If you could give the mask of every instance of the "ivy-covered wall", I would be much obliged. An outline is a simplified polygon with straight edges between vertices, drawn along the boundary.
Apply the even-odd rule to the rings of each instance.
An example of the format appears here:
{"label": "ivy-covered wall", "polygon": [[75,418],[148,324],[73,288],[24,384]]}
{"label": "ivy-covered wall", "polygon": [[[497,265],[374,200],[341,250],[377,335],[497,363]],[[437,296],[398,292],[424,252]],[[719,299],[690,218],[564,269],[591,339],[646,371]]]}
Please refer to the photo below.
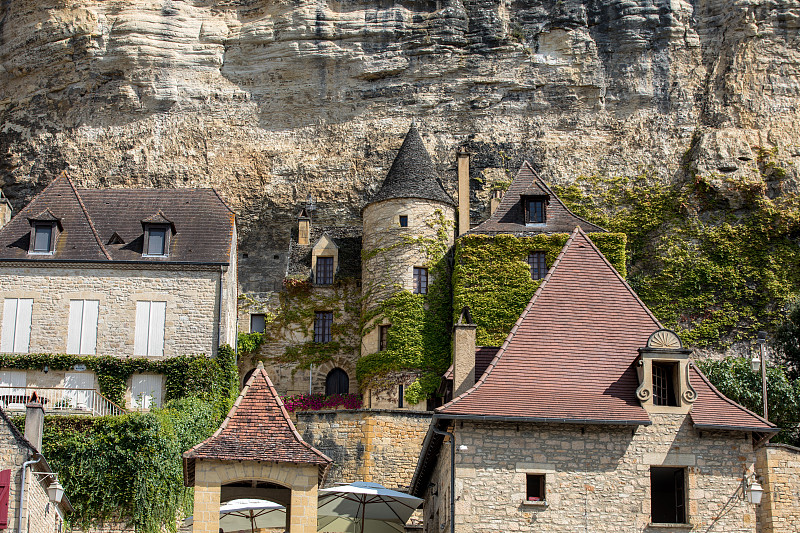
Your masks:
{"label": "ivy-covered wall", "polygon": [[800,292],[800,201],[795,186],[785,181],[786,172],[778,165],[778,151],[762,149],[748,176],[729,179],[721,174],[699,174],[687,163],[685,178],[675,183],[662,183],[646,175],[634,177],[579,177],[571,186],[554,188],[566,204],[577,214],[610,230],[627,234],[628,239],[628,281],[661,321],[678,332],[686,345],[723,349],[738,341],[752,339],[759,329],[773,330],[785,313],[787,303]]}
{"label": "ivy-covered wall", "polygon": [[[176,520],[191,514],[193,491],[183,486],[182,453],[212,434],[228,412],[239,392],[235,350],[224,344],[214,359],[202,355],[182,356],[160,361],[52,354],[0,355],[0,367],[39,370],[47,365],[52,369],[68,369],[77,364],[83,364],[96,373],[104,395],[113,401],[120,402],[129,376],[138,371],[164,374],[167,401],[163,408],[144,413],[130,413],[120,416],[95,417],[77,416],[46,416],[43,440],[43,452],[64,486],[76,513],[68,517],[72,525],[83,529],[107,521],[127,523],[139,533],[155,533],[176,530]],[[13,421],[24,432],[24,416]]]}
{"label": "ivy-covered wall", "polygon": [[[458,314],[465,305],[470,307],[472,316],[477,326],[477,345],[482,346],[500,346],[540,284],[542,280],[532,280],[529,266],[526,261],[530,252],[541,251],[546,252],[546,265],[550,268],[569,238],[568,234],[543,234],[526,237],[517,237],[510,235],[487,236],[481,235],[467,235],[459,238],[456,247],[453,281],[453,311]],[[590,238],[622,276],[626,275],[625,253],[626,237],[623,233],[591,233]]]}
{"label": "ivy-covered wall", "polygon": [[162,360],[153,360],[141,357],[133,358],[117,358],[109,356],[70,355],[64,354],[0,354],[0,368],[41,371],[46,365],[52,370],[68,370],[81,363],[96,374],[101,394],[118,405],[124,406],[124,395],[129,378],[136,372],[163,374],[166,392],[165,401],[192,396],[199,396],[211,401],[219,412],[226,413],[238,393],[238,379],[236,369],[236,356],[232,348],[224,344],[219,349],[217,358],[213,358],[202,355],[185,355]]}

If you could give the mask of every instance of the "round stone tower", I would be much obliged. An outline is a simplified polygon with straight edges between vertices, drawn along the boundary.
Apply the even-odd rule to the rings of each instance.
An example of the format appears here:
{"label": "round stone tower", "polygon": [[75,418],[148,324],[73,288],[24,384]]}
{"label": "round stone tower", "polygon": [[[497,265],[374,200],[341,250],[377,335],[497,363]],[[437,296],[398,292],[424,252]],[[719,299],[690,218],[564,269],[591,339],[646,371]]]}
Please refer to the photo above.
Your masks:
{"label": "round stone tower", "polygon": [[[416,127],[413,123],[380,189],[363,209],[362,280],[363,311],[367,324],[363,333],[361,351],[363,356],[393,349],[392,342],[400,333],[398,328],[390,332],[391,320],[387,315],[385,306],[394,306],[393,298],[415,295],[424,301],[437,283],[450,283],[450,279],[436,279],[450,276],[446,266],[446,255],[454,243],[455,204],[440,183],[432,162]],[[404,407],[402,399],[403,381],[412,382],[416,379],[413,371],[404,377],[397,376],[384,382],[387,386],[381,400],[376,400],[374,387],[371,392],[372,408]],[[443,331],[441,335],[448,336],[450,331]]]}

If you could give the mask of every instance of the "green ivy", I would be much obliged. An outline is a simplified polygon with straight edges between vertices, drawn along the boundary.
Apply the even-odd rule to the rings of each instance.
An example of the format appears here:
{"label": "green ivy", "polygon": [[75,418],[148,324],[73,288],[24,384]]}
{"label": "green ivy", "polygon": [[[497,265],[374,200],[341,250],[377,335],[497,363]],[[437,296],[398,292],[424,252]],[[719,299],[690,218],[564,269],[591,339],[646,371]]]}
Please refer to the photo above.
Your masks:
{"label": "green ivy", "polygon": [[676,330],[687,345],[725,348],[734,342],[753,338],[759,329],[773,330],[784,316],[787,302],[800,291],[800,249],[796,240],[800,232],[800,198],[792,192],[772,197],[767,195],[766,178],[777,179],[786,174],[774,162],[775,150],[759,151],[759,159],[748,176],[727,179],[716,175],[698,175],[688,170],[685,180],[672,184],[663,184],[644,176],[633,178],[614,178],[582,177],[568,187],[555,187],[562,199],[578,214],[613,231],[625,233],[628,237],[629,281],[642,299],[665,325]]}
{"label": "green ivy", "polygon": [[[400,247],[415,248],[426,256],[427,260],[424,266],[428,269],[430,281],[427,294],[415,294],[396,287],[389,296],[376,303],[370,304],[362,313],[360,331],[362,337],[378,326],[377,317],[385,317],[391,325],[387,335],[387,349],[361,357],[358,361],[356,371],[360,387],[383,388],[393,383],[392,373],[410,372],[420,376],[405,389],[404,398],[410,404],[415,404],[433,395],[439,384],[442,375],[450,364],[450,331],[452,323],[452,293],[449,261],[451,257],[448,241],[454,223],[446,220],[441,210],[437,210],[426,222],[434,231],[435,237],[409,237],[389,247],[362,252],[362,258],[368,259]],[[365,287],[366,294],[386,287]]]}
{"label": "green ivy", "polygon": [[[72,526],[85,530],[108,521],[123,521],[139,533],[159,533],[176,530],[176,519],[192,513],[193,490],[183,486],[182,453],[211,435],[221,421],[215,406],[202,398],[190,397],[168,402],[163,409],[155,409],[147,413],[132,413],[115,417],[47,416],[45,422],[43,440],[43,452],[64,486],[75,512],[68,516]],[[13,420],[24,432],[24,417]]]}
{"label": "green ivy", "polygon": [[[566,234],[541,234],[528,237],[471,235],[462,236],[457,243],[453,279],[454,310],[457,315],[464,306],[470,306],[472,316],[477,325],[476,340],[479,346],[500,346],[542,281],[531,279],[530,268],[526,261],[529,253],[536,251],[545,251],[547,268],[550,268],[570,236]],[[617,233],[593,233],[589,236],[620,274],[625,276],[625,235]]]}
{"label": "green ivy", "polygon": [[123,405],[128,380],[135,372],[160,374],[164,376],[165,392],[165,401],[191,396],[200,396],[212,402],[218,413],[226,413],[238,393],[238,375],[235,352],[226,344],[219,348],[217,358],[212,358],[202,355],[186,355],[160,360],[152,360],[145,358],[117,358],[109,356],[92,356],[42,353],[36,354],[0,354],[0,368],[40,370],[47,366],[52,370],[69,370],[80,363],[96,374],[101,395],[118,405]]}

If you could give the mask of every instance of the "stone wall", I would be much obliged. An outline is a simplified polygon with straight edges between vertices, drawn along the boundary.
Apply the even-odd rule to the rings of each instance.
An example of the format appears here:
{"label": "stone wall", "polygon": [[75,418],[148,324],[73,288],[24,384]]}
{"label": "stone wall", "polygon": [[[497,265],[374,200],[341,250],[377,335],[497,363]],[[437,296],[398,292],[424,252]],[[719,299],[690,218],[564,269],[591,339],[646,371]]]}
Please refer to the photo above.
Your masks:
{"label": "stone wall", "polygon": [[[459,422],[455,423],[456,445],[467,447],[456,452],[456,532],[461,533],[508,531],[544,532],[549,531],[636,532],[683,531],[689,528],[651,527],[650,466],[685,467],[688,520],[694,530],[733,533],[755,533],[755,507],[741,499],[742,474],[753,469],[754,455],[749,433],[697,432],[686,415],[651,414],[653,425],[636,427],[586,426]],[[449,524],[449,442],[442,449],[432,478],[435,488],[426,492],[425,511],[425,532],[438,533]],[[525,502],[527,473],[545,474],[545,502]]]}
{"label": "stone wall", "polygon": [[414,472],[422,443],[431,420],[431,413],[393,410],[371,410],[349,411],[331,411],[301,412],[296,414],[297,428],[304,440],[333,459],[334,463],[326,479],[326,485],[330,486],[337,482],[370,481],[398,490],[407,490]]}
{"label": "stone wall", "polygon": [[[133,356],[136,304],[138,300],[167,301],[164,340],[164,357],[188,354],[216,354],[219,312],[220,270],[184,267],[180,270],[148,268],[112,268],[87,265],[73,265],[61,267],[29,267],[5,265],[0,274],[0,298],[34,298],[29,352],[62,353],[66,352],[70,304],[70,299],[86,299],[99,300],[96,355]],[[235,320],[235,311],[223,315],[224,321]],[[234,331],[224,323],[223,331]],[[235,339],[224,339],[232,344]]]}
{"label": "stone wall", "polygon": [[760,528],[760,533],[782,533],[800,531],[800,448],[782,444],[767,444],[756,451],[756,470],[764,491],[758,515]]}
{"label": "stone wall", "polygon": [[[33,458],[33,451],[17,436],[12,432],[7,421],[4,417],[0,417],[0,470],[12,469],[11,478],[10,496],[8,506],[8,525],[7,533],[18,533],[19,500],[23,473],[22,468],[23,463]],[[23,530],[27,533],[61,533],[63,525],[63,516],[60,509],[50,502],[43,482],[44,476],[31,474],[31,467],[28,467],[23,514]],[[40,471],[46,471],[44,464],[32,466]]]}

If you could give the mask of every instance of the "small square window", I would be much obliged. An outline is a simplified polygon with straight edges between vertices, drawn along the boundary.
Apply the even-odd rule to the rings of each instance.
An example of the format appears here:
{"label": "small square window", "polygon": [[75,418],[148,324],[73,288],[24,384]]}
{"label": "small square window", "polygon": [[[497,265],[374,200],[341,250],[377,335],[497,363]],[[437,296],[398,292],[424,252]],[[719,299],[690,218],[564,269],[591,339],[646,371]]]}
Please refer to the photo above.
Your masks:
{"label": "small square window", "polygon": [[399,223],[400,227],[408,227],[408,216],[406,215],[400,215],[399,218]]}
{"label": "small square window", "polygon": [[164,227],[149,227],[146,232],[145,255],[152,256],[162,256],[166,255],[167,249],[167,229]]}
{"label": "small square window", "polygon": [[388,347],[388,331],[391,326],[389,325],[379,325],[379,351],[385,351]]}
{"label": "small square window", "polygon": [[32,251],[36,253],[49,253],[53,251],[52,243],[53,231],[53,224],[36,224],[34,227],[34,239]]}
{"label": "small square window", "polygon": [[264,333],[265,329],[265,314],[250,314],[250,333]]}
{"label": "small square window", "polygon": [[427,294],[428,290],[428,272],[427,268],[417,267],[413,267],[413,294]]}
{"label": "small square window", "polygon": [[526,224],[542,224],[546,222],[546,198],[542,197],[526,198],[524,202],[525,210],[525,220]]}
{"label": "small square window", "polygon": [[333,315],[332,311],[315,311],[314,334],[314,342],[321,343],[326,343],[331,341],[331,330]]}
{"label": "small square window", "polygon": [[527,260],[530,270],[532,280],[539,280],[544,278],[547,273],[546,258],[545,252],[539,251],[529,253]]}
{"label": "small square window", "polygon": [[650,471],[651,489],[651,523],[660,523],[683,524],[687,523],[686,518],[685,468],[657,467],[651,467]]}
{"label": "small square window", "polygon": [[333,256],[323,256],[321,257],[317,257],[316,266],[316,279],[315,283],[319,285],[331,285],[333,282],[334,273],[333,262]]}
{"label": "small square window", "polygon": [[526,474],[526,501],[531,502],[545,501],[545,474]]}

